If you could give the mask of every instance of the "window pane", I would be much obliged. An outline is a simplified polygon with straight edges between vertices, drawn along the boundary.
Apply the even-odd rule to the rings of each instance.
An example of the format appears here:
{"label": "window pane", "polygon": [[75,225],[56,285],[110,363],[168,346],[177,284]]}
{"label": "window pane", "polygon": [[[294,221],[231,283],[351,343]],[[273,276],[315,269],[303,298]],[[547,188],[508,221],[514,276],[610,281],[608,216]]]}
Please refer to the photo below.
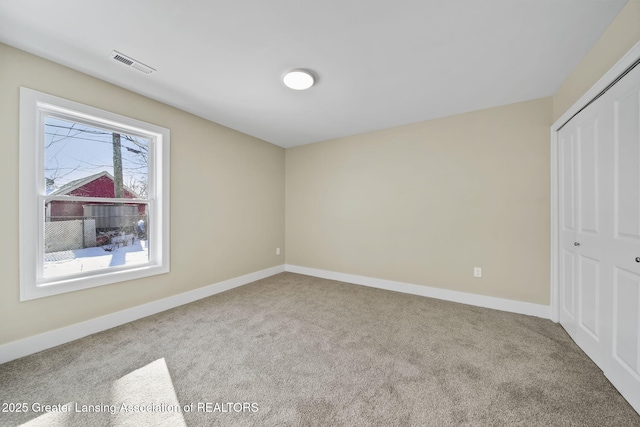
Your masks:
{"label": "window pane", "polygon": [[[149,140],[141,137],[111,131],[49,116],[45,120],[45,174],[45,187],[48,195],[114,198],[147,198],[148,176],[148,160]],[[82,216],[80,208],[76,207],[67,213]]]}
{"label": "window pane", "polygon": [[[113,204],[52,201],[45,206],[45,216],[44,261],[43,278],[49,279],[116,267],[141,265],[149,262],[148,245],[148,206],[144,204]],[[73,204],[82,211],[83,215],[53,215],[55,203]]]}
{"label": "window pane", "polygon": [[20,248],[20,300],[24,301],[99,286],[166,273],[170,271],[169,230],[169,159],[170,129],[22,87],[20,91]]}

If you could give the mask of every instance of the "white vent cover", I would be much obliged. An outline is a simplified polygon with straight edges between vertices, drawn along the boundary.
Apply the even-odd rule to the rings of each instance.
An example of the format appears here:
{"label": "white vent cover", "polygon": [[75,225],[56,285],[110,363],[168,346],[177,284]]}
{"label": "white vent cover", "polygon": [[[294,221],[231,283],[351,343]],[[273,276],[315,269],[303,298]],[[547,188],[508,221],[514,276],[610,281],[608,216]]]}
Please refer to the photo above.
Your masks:
{"label": "white vent cover", "polygon": [[110,57],[111,58],[126,65],[139,71],[141,71],[147,74],[150,74],[156,70],[152,68],[121,53],[114,50],[111,52]]}

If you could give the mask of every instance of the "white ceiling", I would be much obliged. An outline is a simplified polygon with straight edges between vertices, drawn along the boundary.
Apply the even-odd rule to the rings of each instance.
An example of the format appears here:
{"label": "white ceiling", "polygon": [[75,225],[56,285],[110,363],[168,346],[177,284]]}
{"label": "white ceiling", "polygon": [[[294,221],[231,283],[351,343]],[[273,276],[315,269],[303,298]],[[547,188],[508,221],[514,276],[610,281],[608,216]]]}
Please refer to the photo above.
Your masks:
{"label": "white ceiling", "polygon": [[[89,74],[285,148],[554,94],[628,0],[312,0],[118,0],[98,1],[76,0],[0,0],[0,41]],[[292,91],[281,84],[282,73],[292,68],[311,68],[319,80],[309,91]],[[158,70],[149,76],[127,67],[108,57],[114,49]]]}

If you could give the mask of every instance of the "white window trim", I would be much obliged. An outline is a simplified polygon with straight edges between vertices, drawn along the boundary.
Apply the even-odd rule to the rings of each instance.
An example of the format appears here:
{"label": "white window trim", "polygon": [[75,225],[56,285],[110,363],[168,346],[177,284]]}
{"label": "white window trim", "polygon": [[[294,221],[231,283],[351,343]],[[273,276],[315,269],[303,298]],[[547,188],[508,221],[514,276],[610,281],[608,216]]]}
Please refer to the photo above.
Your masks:
{"label": "white window trim", "polygon": [[[170,221],[169,185],[170,171],[170,130],[165,128],[26,88],[20,87],[19,207],[20,213],[19,231],[20,235],[20,300],[24,301],[84,289],[166,273],[170,272]],[[150,187],[148,204],[150,219],[149,262],[143,265],[92,271],[85,274],[44,280],[41,275],[44,251],[44,213],[43,202],[46,197],[44,181],[44,148],[43,133],[44,117],[51,114],[68,115],[75,121],[87,120],[89,124],[99,124],[153,140],[150,145],[149,182]]]}

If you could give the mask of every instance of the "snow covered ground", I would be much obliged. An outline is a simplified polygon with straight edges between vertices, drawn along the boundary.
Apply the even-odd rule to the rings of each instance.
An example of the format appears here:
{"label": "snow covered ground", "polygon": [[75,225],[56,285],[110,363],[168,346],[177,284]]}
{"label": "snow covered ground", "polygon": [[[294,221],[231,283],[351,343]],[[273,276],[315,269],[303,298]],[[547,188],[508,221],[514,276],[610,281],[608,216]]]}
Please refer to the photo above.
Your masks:
{"label": "snow covered ground", "polygon": [[134,244],[119,247],[110,252],[101,247],[90,248],[48,253],[45,254],[44,270],[44,278],[52,278],[112,267],[126,265],[126,266],[144,264],[148,262],[148,249],[146,240],[136,240]]}

